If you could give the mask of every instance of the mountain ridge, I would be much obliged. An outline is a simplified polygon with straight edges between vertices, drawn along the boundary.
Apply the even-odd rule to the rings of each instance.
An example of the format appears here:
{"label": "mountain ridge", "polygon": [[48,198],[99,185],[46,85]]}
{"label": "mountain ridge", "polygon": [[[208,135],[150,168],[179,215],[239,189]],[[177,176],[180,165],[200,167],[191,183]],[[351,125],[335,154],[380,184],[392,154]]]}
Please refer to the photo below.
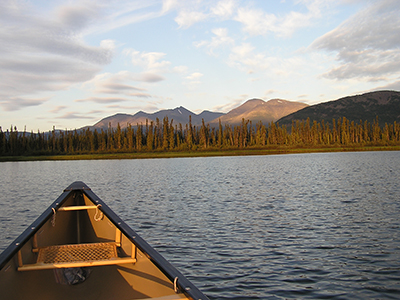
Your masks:
{"label": "mountain ridge", "polygon": [[166,117],[174,124],[188,124],[190,117],[192,125],[197,126],[201,125],[203,120],[207,125],[216,126],[221,122],[222,124],[237,125],[241,123],[243,119],[252,121],[254,125],[261,121],[264,125],[268,125],[271,121],[290,126],[293,120],[305,120],[309,117],[311,121],[321,122],[323,120],[327,122],[344,117],[351,121],[359,122],[359,120],[373,122],[378,115],[381,124],[387,123],[400,122],[400,92],[396,91],[382,90],[372,92],[344,97],[313,105],[309,105],[299,102],[281,99],[271,99],[266,101],[258,98],[252,98],[227,113],[214,112],[205,110],[199,114],[194,113],[182,106],[177,107],[173,109],[166,109],[151,113],[139,111],[133,115],[125,113],[119,113],[102,119],[93,125],[84,128],[97,129],[107,129],[110,124],[112,128],[116,128],[119,124],[122,129],[130,125],[135,126],[139,124],[145,125],[147,120],[148,123],[153,122],[158,118],[160,122]]}
{"label": "mountain ridge", "polygon": [[204,111],[199,114],[196,114],[188,110],[182,106],[180,106],[173,109],[168,109],[162,110],[152,113],[147,113],[140,111],[132,115],[124,113],[118,113],[102,119],[92,126],[87,126],[92,129],[107,129],[110,124],[112,128],[116,128],[119,124],[122,129],[123,129],[130,125],[135,126],[138,124],[146,125],[146,120],[149,122],[155,122],[157,118],[161,121],[167,116],[169,120],[174,122],[176,124],[180,123],[185,124],[189,122],[189,115],[192,119],[193,124],[201,124],[203,118],[206,123],[217,118],[223,114],[223,113]]}
{"label": "mountain ridge", "polygon": [[[269,124],[271,121],[275,121],[284,116],[299,110],[309,105],[299,102],[292,101],[281,99],[271,99],[267,101],[261,99],[255,98],[248,100],[243,104],[224,115],[220,117],[221,123],[227,123],[233,125],[241,123],[243,119],[250,120],[255,123],[260,122],[260,121],[265,124]],[[216,119],[210,123],[212,124],[215,123]]]}
{"label": "mountain ridge", "polygon": [[190,116],[192,125],[201,125],[203,120],[206,124],[215,125],[220,122],[224,124],[236,125],[241,123],[243,119],[250,119],[254,122],[262,122],[266,124],[276,120],[281,117],[309,105],[303,103],[280,99],[273,99],[266,101],[260,99],[254,98],[246,101],[246,102],[226,113],[213,112],[205,110],[198,114],[192,112],[182,106],[177,107],[173,109],[166,109],[151,113],[147,113],[140,111],[134,114],[118,113],[104,118],[93,125],[84,128],[97,129],[107,129],[110,124],[112,128],[116,128],[119,124],[122,130],[130,125],[135,127],[138,123],[143,125],[152,121],[155,122],[157,118],[161,121],[166,117],[175,124],[188,124]]}
{"label": "mountain ridge", "polygon": [[297,120],[305,120],[309,117],[311,122],[314,121],[320,122],[323,120],[326,122],[330,122],[334,119],[338,119],[344,117],[350,121],[358,122],[363,121],[373,122],[378,115],[378,121],[383,124],[388,123],[400,122],[400,92],[388,90],[380,90],[366,93],[343,97],[338,99],[316,104],[280,118],[277,122],[281,125],[291,125],[292,121]]}

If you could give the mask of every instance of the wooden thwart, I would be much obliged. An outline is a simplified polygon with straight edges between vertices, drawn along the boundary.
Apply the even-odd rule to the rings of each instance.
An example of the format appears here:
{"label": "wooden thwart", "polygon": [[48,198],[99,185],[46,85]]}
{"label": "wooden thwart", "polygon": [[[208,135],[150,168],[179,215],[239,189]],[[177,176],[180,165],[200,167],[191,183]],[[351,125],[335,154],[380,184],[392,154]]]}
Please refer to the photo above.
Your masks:
{"label": "wooden thwart", "polygon": [[95,209],[99,207],[94,205],[90,205],[88,206],[70,206],[62,207],[58,208],[57,212],[66,211],[71,211],[84,210]]}

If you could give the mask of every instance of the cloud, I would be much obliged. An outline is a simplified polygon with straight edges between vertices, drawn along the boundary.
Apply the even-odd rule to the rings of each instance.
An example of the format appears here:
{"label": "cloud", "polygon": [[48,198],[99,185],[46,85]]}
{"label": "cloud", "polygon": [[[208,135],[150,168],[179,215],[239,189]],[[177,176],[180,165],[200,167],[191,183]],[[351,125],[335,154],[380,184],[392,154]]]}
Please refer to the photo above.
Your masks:
{"label": "cloud", "polygon": [[337,53],[336,57],[338,64],[322,76],[331,79],[339,79],[362,78],[371,81],[375,81],[385,79],[393,75],[397,76],[400,72],[400,17],[400,7],[397,0],[385,0],[378,1],[353,16],[335,29],[327,33],[314,41],[309,49],[318,50],[324,50],[330,52]]}
{"label": "cloud", "polygon": [[214,35],[211,40],[210,42],[206,41],[196,42],[194,45],[199,48],[201,47],[205,47],[208,49],[208,53],[211,55],[215,55],[215,51],[220,48],[224,46],[231,46],[235,44],[234,40],[228,36],[228,30],[225,28],[216,28],[211,30]]}
{"label": "cloud", "polygon": [[146,11],[146,9],[150,10],[155,6],[159,4],[158,1],[146,0],[148,1],[136,1],[128,0],[110,1],[101,0],[97,1],[91,1],[92,5],[96,5],[96,2],[100,10],[100,17],[93,25],[85,29],[84,33],[85,35],[92,34],[103,34],[119,28],[153,19],[162,16],[170,10],[174,8],[174,1],[164,1],[163,8],[160,10],[150,11]]}
{"label": "cloud", "polygon": [[244,31],[245,31],[252,35],[264,35],[270,31],[273,31],[275,27],[275,22],[277,21],[277,17],[272,14],[267,14],[260,10],[245,8],[243,7],[238,9],[237,15],[234,19],[244,26]]}
{"label": "cloud", "polygon": [[132,80],[135,81],[140,81],[149,83],[153,83],[165,80],[166,79],[162,76],[154,73],[141,73],[137,74],[133,74],[132,76]]}
{"label": "cloud", "polygon": [[[301,57],[297,57],[295,56],[287,58],[283,58],[278,56],[271,56],[261,52],[258,52],[256,48],[249,43],[242,43],[241,45],[233,47],[230,54],[229,54],[227,63],[231,67],[236,68],[248,74],[262,73],[266,77],[276,78],[277,76],[289,78],[289,76],[300,75],[302,74],[305,68],[309,67]],[[257,78],[250,78],[251,82],[257,80]]]}
{"label": "cloud", "polygon": [[174,20],[178,24],[180,28],[184,28],[186,29],[190,27],[196,23],[204,21],[211,19],[220,19],[225,20],[230,18],[234,14],[236,5],[236,1],[230,0],[221,0],[215,4],[212,1],[210,6],[210,2],[194,1],[182,1],[178,4],[174,0],[172,7],[177,9],[178,13]]}
{"label": "cloud", "polygon": [[298,95],[297,98],[307,98],[310,96],[307,94],[300,94],[302,95]]}
{"label": "cloud", "polygon": [[163,0],[162,8],[162,12],[164,13],[168,12],[178,6],[178,0]]}
{"label": "cloud", "polygon": [[186,11],[180,11],[178,15],[174,20],[179,26],[180,27],[187,28],[198,22],[205,20],[207,17],[207,15],[201,12],[195,11],[188,11],[184,10]]}
{"label": "cloud", "polygon": [[164,80],[164,77],[156,74],[150,73],[133,73],[129,71],[124,70],[117,73],[104,73],[97,75],[91,80],[84,83],[84,88],[85,88],[99,94],[103,93],[110,94],[124,94],[128,95],[133,92],[140,91],[142,92],[147,90],[145,88],[139,87],[132,85],[132,82],[138,82],[151,83],[158,82]]}
{"label": "cloud", "polygon": [[290,37],[297,31],[302,28],[310,26],[312,24],[312,20],[321,17],[319,6],[323,4],[318,1],[300,1],[298,2],[304,4],[308,10],[306,14],[298,11],[291,11],[282,17],[275,14],[266,12],[258,8],[242,7],[238,8],[237,13],[234,20],[244,25],[243,30],[253,36],[262,35],[266,35],[269,33],[273,33],[280,37]]}
{"label": "cloud", "polygon": [[87,26],[90,20],[94,19],[98,17],[100,13],[98,7],[94,6],[86,6],[77,4],[79,5],[69,6],[67,5],[59,7],[56,12],[57,18],[60,22],[62,24],[71,30],[83,28]]}
{"label": "cloud", "polygon": [[92,114],[84,114],[76,112],[68,112],[63,115],[58,117],[58,119],[94,119],[92,115],[91,117]]}
{"label": "cloud", "polygon": [[195,72],[191,74],[185,77],[189,81],[185,83],[189,88],[193,88],[200,84],[201,84],[201,82],[200,78],[203,77],[203,74],[198,72]]}
{"label": "cloud", "polygon": [[145,70],[150,71],[159,71],[167,69],[171,64],[169,61],[163,60],[161,59],[167,55],[165,53],[157,52],[140,52],[133,49],[126,49],[124,54],[128,54],[131,58],[132,64],[136,66],[140,66],[144,68]]}
{"label": "cloud", "polygon": [[144,90],[140,88],[139,88],[126,84],[117,83],[113,82],[105,82],[100,86],[101,90],[100,89],[96,92],[101,93],[113,94],[120,93],[124,93],[133,91]]}
{"label": "cloud", "polygon": [[241,105],[244,101],[249,99],[250,96],[247,94],[243,94],[238,97],[239,98],[233,99],[229,99],[229,101],[227,101],[227,103],[221,105],[215,106],[211,109],[212,111],[227,112]]}
{"label": "cloud", "polygon": [[272,57],[268,57],[261,53],[255,53],[255,49],[250,43],[244,43],[240,45],[233,48],[229,56],[229,60],[228,65],[235,67],[250,74],[260,70],[265,70],[270,69],[276,59],[276,58]]}
{"label": "cloud", "polygon": [[383,86],[378,87],[373,90],[394,90],[399,91],[400,89],[400,78],[397,78],[395,81]]}
{"label": "cloud", "polygon": [[[243,25],[243,31],[251,35],[265,35],[269,33],[273,33],[281,37],[290,37],[297,31],[302,28],[312,25],[313,20],[321,17],[321,8],[329,5],[325,2],[334,2],[331,0],[322,1],[318,0],[298,0],[296,3],[301,11],[292,11],[282,16],[265,11],[259,7],[252,7],[252,4],[245,1],[241,1],[247,5],[240,5],[240,1],[230,0],[222,0],[210,6],[210,2],[194,1],[188,1],[183,4],[173,6],[179,11],[175,21],[181,28],[188,28],[199,22],[213,20],[211,21],[233,20],[238,22]],[[305,8],[306,12],[302,12]]]}
{"label": "cloud", "polygon": [[108,41],[103,43],[99,46],[90,46],[83,41],[81,33],[89,23],[98,17],[97,8],[89,6],[61,7],[55,13],[56,17],[52,18],[47,15],[42,15],[24,2],[2,1],[0,5],[0,51],[0,75],[1,79],[0,84],[0,105],[8,109],[17,110],[27,106],[38,105],[44,101],[33,98],[29,99],[32,95],[55,90],[65,89],[74,83],[86,81],[94,76],[102,67],[110,62],[113,54],[112,43]]}
{"label": "cloud", "polygon": [[57,113],[69,107],[62,105],[61,105],[59,106],[58,106],[49,111],[49,112],[53,113]]}
{"label": "cloud", "polygon": [[75,102],[92,102],[100,104],[104,104],[122,102],[126,101],[128,100],[124,98],[114,97],[87,97],[89,98],[75,100]]}
{"label": "cloud", "polygon": [[187,72],[188,71],[188,67],[186,66],[184,66],[180,65],[182,66],[177,66],[173,68],[173,71],[177,73],[181,73],[182,74]]}
{"label": "cloud", "polygon": [[[92,102],[100,104],[105,104],[129,101],[133,100],[133,98],[155,98],[155,96],[148,93],[146,88],[140,87],[132,84],[136,82],[153,83],[165,79],[159,75],[148,73],[134,73],[127,71],[121,71],[117,73],[103,73],[96,76],[91,80],[84,83],[83,88],[90,93],[98,95],[82,99],[75,100],[75,102]],[[108,96],[104,95],[108,93]]]}
{"label": "cloud", "polygon": [[268,97],[273,94],[278,93],[278,90],[273,89],[269,89],[264,92],[264,97]]}
{"label": "cloud", "polygon": [[4,110],[5,111],[16,111],[21,109],[21,108],[34,106],[38,106],[42,104],[47,101],[49,100],[47,99],[28,99],[17,97],[9,97],[8,99],[0,101],[0,105]]}
{"label": "cloud", "polygon": [[227,18],[231,16],[234,12],[236,5],[235,1],[231,0],[221,0],[223,1],[219,1],[216,5],[211,8],[211,11],[214,15],[219,16],[223,18]]}
{"label": "cloud", "polygon": [[186,78],[190,80],[197,80],[203,76],[203,74],[198,72],[196,72],[186,77]]}
{"label": "cloud", "polygon": [[137,97],[142,98],[152,98],[153,96],[147,93],[130,93],[129,96]]}

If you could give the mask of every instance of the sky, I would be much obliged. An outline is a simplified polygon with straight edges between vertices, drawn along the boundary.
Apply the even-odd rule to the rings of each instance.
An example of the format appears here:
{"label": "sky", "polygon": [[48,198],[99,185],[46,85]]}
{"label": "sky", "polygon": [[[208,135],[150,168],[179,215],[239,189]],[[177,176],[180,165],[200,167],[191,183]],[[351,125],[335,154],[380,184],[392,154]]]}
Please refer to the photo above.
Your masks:
{"label": "sky", "polygon": [[252,98],[267,100],[277,98],[306,103],[311,105],[351,95],[382,89],[400,90],[400,0],[246,0],[129,0],[125,1],[101,0],[0,0],[0,125],[3,131],[16,127],[20,131],[48,131],[54,128],[70,130],[93,124],[106,117],[118,113],[134,114],[139,111],[150,113],[163,109],[171,109],[182,106],[195,113],[207,110],[225,113]]}

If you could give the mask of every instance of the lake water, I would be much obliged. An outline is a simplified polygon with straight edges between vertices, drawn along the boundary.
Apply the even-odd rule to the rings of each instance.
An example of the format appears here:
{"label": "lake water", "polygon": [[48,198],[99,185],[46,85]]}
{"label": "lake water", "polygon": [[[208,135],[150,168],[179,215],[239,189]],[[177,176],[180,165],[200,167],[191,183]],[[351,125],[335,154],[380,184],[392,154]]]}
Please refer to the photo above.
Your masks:
{"label": "lake water", "polygon": [[361,152],[261,156],[125,160],[22,162],[0,163],[0,251],[4,249],[54,201],[69,184],[78,180],[83,181],[123,219],[205,293],[211,299],[400,299],[400,152]]}

